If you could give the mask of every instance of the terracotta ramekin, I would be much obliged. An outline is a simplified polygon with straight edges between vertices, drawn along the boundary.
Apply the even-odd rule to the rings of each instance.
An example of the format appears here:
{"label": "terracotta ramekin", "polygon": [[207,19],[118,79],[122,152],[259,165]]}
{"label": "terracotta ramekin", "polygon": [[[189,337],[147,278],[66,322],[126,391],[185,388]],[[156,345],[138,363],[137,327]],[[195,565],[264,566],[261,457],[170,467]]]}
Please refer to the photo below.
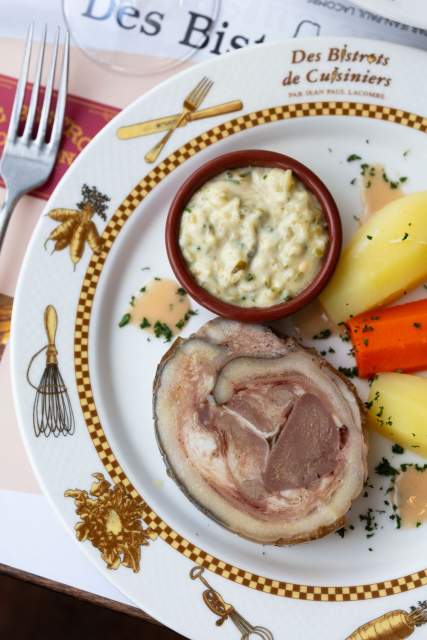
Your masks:
{"label": "terracotta ramekin", "polygon": [[[171,204],[165,230],[167,254],[173,270],[179,282],[196,301],[215,314],[243,322],[264,322],[283,318],[296,312],[316,298],[330,280],[339,259],[342,241],[342,228],[339,214],[335,201],[325,184],[307,167],[291,157],[275,152],[263,150],[241,150],[219,156],[205,163],[189,176],[181,186]],[[329,245],[320,270],[311,283],[295,297],[288,301],[268,307],[257,307],[243,308],[224,301],[211,294],[199,285],[188,268],[179,245],[179,233],[182,213],[192,196],[204,183],[224,171],[249,166],[288,169],[316,196],[321,206],[327,225],[329,237]]]}

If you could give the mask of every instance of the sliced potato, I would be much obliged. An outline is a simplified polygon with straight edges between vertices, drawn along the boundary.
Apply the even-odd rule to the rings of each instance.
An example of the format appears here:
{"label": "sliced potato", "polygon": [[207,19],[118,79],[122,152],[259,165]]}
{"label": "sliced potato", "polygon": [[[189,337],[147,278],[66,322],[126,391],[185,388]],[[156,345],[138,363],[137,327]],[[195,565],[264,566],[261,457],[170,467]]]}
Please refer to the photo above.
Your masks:
{"label": "sliced potato", "polygon": [[395,200],[373,215],[354,235],[349,245],[344,249],[334,276],[319,298],[330,318],[336,322],[345,321],[350,317],[398,298],[404,291],[421,283],[427,276],[427,191],[409,195]]}
{"label": "sliced potato", "polygon": [[369,409],[369,422],[374,429],[383,435],[406,448],[427,457],[427,379],[414,375],[395,373],[385,373],[378,376],[374,381],[370,389],[368,405]]}

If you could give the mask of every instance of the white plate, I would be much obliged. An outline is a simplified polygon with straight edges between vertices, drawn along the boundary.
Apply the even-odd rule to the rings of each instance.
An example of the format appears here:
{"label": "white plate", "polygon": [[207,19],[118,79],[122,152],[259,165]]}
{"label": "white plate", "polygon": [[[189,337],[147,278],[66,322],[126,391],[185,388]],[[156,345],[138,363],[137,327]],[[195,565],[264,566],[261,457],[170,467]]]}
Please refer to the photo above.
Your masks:
{"label": "white plate", "polygon": [[422,28],[427,28],[427,6],[425,0],[353,0],[354,3],[372,12],[393,20],[406,24]]}
{"label": "white plate", "polygon": [[[12,349],[14,391],[21,430],[41,485],[71,533],[85,515],[76,516],[74,499],[63,495],[69,489],[90,490],[93,472],[122,487],[116,491],[104,486],[103,495],[91,496],[97,511],[97,524],[88,524],[80,547],[109,579],[141,608],[189,638],[240,637],[230,620],[225,623],[227,631],[216,629],[215,617],[202,600],[203,584],[188,577],[196,561],[206,567],[208,582],[254,624],[269,627],[276,638],[340,640],[361,624],[387,610],[408,607],[427,594],[427,544],[424,528],[398,531],[386,514],[381,520],[382,528],[368,541],[357,517],[369,507],[381,508],[385,495],[378,489],[382,479],[372,474],[376,488],[354,505],[351,517],[357,527],[342,539],[335,533],[322,540],[290,548],[264,547],[238,538],[201,514],[168,477],[154,437],[151,408],[153,372],[167,345],[155,340],[147,342],[144,332],[117,326],[130,298],[150,276],[140,268],[150,266],[152,275],[171,276],[163,241],[165,220],[170,200],[183,179],[203,161],[229,150],[252,147],[283,151],[309,165],[328,184],[341,210],[346,238],[356,226],[352,216],[360,212],[360,193],[350,182],[360,169],[345,159],[354,152],[369,162],[384,162],[391,176],[409,176],[407,191],[426,189],[427,121],[423,116],[427,101],[424,76],[427,58],[424,52],[373,41],[316,38],[248,49],[193,68],[163,84],[128,107],[105,128],[74,163],[46,206],[45,214],[58,207],[76,208],[83,184],[94,185],[109,197],[106,224],[96,215],[93,220],[104,241],[104,251],[96,257],[87,245],[82,260],[74,271],[68,250],[51,254],[42,245],[58,223],[43,215],[35,232],[22,269],[14,307]],[[33,426],[34,389],[25,381],[29,358],[46,343],[42,314],[47,304],[55,305],[59,319],[57,342],[60,368],[69,393],[77,425],[72,437],[35,437]],[[120,141],[115,134],[117,127],[178,111],[183,97],[204,74],[216,81],[205,105],[242,98],[245,115],[194,122],[176,133],[155,169],[144,164],[144,154],[157,137]],[[114,552],[127,527],[116,493],[125,488],[131,506],[138,510],[144,497],[144,524],[159,536],[141,548],[141,563],[135,572],[124,566],[110,571],[96,546],[108,540]],[[390,458],[390,443],[374,437],[370,456],[373,467],[385,452]],[[333,363],[348,364],[348,345],[338,344]],[[186,336],[211,316],[202,309],[185,330]],[[30,376],[37,381],[44,365],[43,354],[35,362]],[[342,49],[362,61],[335,63]],[[349,67],[359,78],[337,80],[336,65],[344,75]],[[282,83],[292,72],[293,85]]]}

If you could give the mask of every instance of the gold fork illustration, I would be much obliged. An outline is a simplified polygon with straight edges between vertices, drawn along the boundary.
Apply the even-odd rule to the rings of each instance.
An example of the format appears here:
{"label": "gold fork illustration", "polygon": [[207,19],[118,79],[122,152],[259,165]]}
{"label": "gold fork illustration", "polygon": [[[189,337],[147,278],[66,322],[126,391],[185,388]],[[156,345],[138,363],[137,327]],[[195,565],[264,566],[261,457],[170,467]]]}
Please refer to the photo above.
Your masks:
{"label": "gold fork illustration", "polygon": [[189,115],[198,109],[213,85],[213,82],[206,77],[204,77],[185,98],[183,104],[183,111],[173,126],[151,150],[146,153],[145,158],[146,162],[151,163],[155,162],[161,152],[176,129],[188,119]]}

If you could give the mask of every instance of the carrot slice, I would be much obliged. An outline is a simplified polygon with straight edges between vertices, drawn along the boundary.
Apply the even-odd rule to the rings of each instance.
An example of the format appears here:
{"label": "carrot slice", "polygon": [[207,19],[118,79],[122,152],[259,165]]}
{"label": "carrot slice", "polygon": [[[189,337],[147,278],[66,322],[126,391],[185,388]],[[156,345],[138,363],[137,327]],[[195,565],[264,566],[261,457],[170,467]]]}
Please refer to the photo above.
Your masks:
{"label": "carrot slice", "polygon": [[358,315],[347,322],[355,352],[359,377],[367,377],[379,372],[402,371],[407,372],[427,369],[427,299],[387,308],[382,308]]}

